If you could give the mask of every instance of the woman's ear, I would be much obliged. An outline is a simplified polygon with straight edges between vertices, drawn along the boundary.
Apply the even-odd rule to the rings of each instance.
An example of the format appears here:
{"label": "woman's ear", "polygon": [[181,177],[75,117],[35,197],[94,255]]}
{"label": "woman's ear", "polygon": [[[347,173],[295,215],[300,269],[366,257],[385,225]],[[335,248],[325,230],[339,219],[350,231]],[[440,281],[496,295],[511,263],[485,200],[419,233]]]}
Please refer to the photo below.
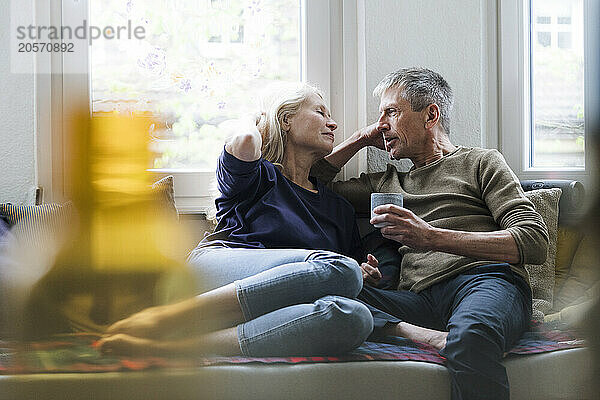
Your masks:
{"label": "woman's ear", "polygon": [[290,130],[290,116],[287,114],[283,116],[281,122],[281,126],[284,132],[285,130],[286,132]]}
{"label": "woman's ear", "polygon": [[425,123],[425,127],[426,129],[430,129],[434,127],[438,122],[440,117],[440,110],[438,105],[434,103],[432,103],[426,107],[424,115]]}

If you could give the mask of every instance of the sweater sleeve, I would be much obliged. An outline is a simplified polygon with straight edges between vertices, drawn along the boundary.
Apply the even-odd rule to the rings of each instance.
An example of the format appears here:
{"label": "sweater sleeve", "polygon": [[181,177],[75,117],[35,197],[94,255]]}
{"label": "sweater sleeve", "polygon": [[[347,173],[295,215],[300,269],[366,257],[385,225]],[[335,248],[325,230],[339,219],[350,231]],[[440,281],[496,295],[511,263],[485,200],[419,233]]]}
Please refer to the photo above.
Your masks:
{"label": "sweater sleeve", "polygon": [[507,230],[513,237],[519,250],[520,258],[519,266],[526,264],[541,264],[546,260],[548,245],[548,233],[547,228],[542,218],[533,205],[526,197],[518,179],[509,167],[501,154],[495,150],[486,152],[480,159],[479,166],[479,174],[481,193],[483,199],[486,203],[494,219],[502,229]]}
{"label": "sweater sleeve", "polygon": [[217,188],[221,194],[226,197],[231,198],[243,192],[253,185],[259,179],[260,173],[259,168],[262,158],[249,162],[241,160],[229,153],[224,147],[218,161],[216,173]]}
{"label": "sweater sleeve", "polygon": [[335,192],[348,200],[352,205],[358,214],[370,213],[370,194],[375,191],[377,184],[382,178],[385,173],[373,173],[369,174],[363,173],[357,178],[352,178],[348,180],[332,182],[337,173],[341,170],[323,159],[321,159],[314,164],[310,171],[310,175],[315,177],[325,184]]}

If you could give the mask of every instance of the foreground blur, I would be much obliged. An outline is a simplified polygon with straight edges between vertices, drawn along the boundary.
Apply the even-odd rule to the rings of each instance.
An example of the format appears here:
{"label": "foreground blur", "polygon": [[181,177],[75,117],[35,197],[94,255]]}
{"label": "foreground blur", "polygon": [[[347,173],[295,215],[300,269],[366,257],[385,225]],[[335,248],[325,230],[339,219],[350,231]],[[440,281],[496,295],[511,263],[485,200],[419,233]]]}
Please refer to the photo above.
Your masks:
{"label": "foreground blur", "polygon": [[56,333],[79,331],[100,333],[110,324],[144,308],[177,300],[191,295],[193,284],[183,261],[182,234],[174,216],[169,214],[161,194],[151,188],[152,178],[146,170],[152,161],[148,147],[148,130],[153,121],[146,114],[124,117],[113,114],[88,116],[83,113],[71,124],[69,148],[67,186],[69,202],[63,206],[63,212],[49,226],[35,226],[36,241],[26,240],[30,233],[15,227],[15,237],[7,250],[9,264],[0,269],[2,320],[2,336],[18,339],[44,338]]}

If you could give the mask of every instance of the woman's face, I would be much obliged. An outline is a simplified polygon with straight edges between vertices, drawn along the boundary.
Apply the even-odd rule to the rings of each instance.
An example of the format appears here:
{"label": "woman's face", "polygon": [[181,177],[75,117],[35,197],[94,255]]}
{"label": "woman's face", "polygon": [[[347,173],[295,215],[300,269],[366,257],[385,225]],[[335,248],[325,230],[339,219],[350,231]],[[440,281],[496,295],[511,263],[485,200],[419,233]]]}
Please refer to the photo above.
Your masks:
{"label": "woman's face", "polygon": [[289,129],[287,137],[287,147],[296,151],[306,151],[312,153],[316,153],[321,157],[329,154],[333,150],[335,137],[333,133],[337,127],[336,123],[331,117],[329,110],[321,97],[316,94],[312,94],[306,99],[297,113],[288,119]]}

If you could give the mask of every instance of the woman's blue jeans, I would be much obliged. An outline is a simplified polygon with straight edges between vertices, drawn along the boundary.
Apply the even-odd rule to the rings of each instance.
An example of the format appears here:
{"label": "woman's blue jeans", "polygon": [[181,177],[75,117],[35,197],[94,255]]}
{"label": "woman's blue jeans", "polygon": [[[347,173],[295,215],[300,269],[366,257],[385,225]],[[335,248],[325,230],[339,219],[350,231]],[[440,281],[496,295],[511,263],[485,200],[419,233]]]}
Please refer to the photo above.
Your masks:
{"label": "woman's blue jeans", "polygon": [[277,356],[339,354],[352,350],[360,345],[371,333],[374,321],[368,308],[354,299],[362,289],[362,275],[356,261],[348,257],[327,251],[317,250],[277,249],[209,248],[197,248],[191,252],[188,261],[196,275],[198,292],[203,293],[233,282],[245,321],[238,326],[238,337],[241,353],[247,356]]}

